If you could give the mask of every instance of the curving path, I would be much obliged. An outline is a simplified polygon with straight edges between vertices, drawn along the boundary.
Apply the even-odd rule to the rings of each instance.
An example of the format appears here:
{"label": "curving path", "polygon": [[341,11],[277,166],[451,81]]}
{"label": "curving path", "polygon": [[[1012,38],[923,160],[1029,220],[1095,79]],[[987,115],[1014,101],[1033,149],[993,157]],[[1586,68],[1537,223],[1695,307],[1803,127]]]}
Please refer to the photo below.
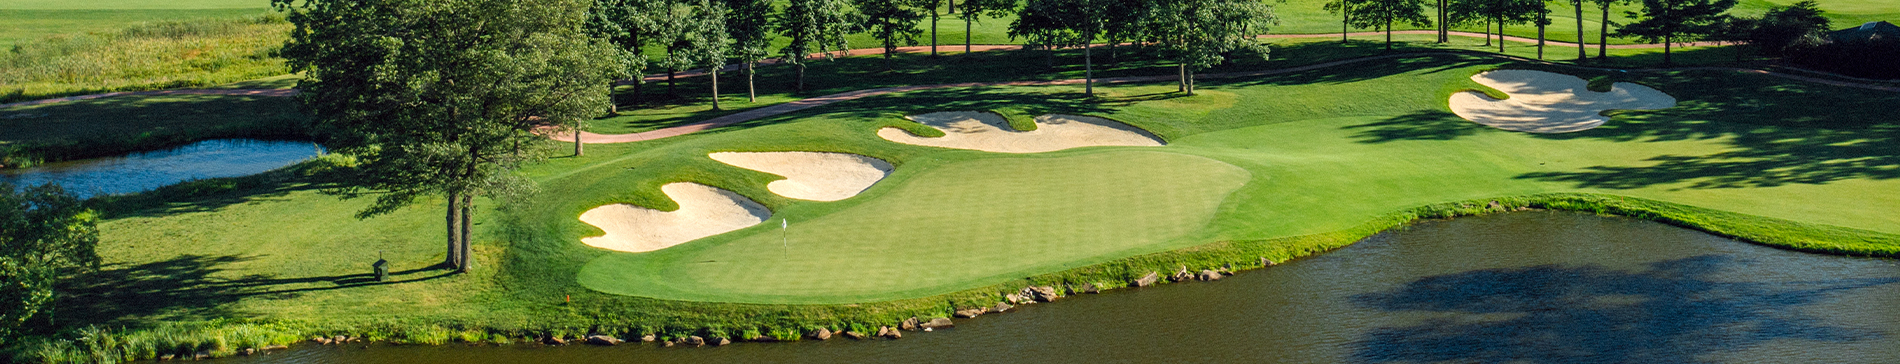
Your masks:
{"label": "curving path", "polygon": [[[582,142],[588,144],[601,144],[646,141],[682,135],[849,100],[894,93],[945,88],[999,86],[1037,86],[1082,84],[1085,79],[1066,79],[1039,81],[976,82],[876,88],[814,97],[744,111],[690,124],[637,133],[611,134],[581,133]],[[1195,75],[1197,79],[1212,79],[1265,76],[1301,72],[1355,63],[1411,56],[1452,53],[1478,55],[1573,68],[1596,70],[1621,70],[1563,64],[1520,57],[1479,52],[1449,51],[1432,52],[1408,52],[1335,61],[1290,68],[1256,71],[1206,74]],[[1772,72],[1758,69],[1712,67],[1687,67],[1688,68],[1641,69],[1636,72],[1662,72],[1696,70],[1723,71],[1757,74],[1828,85],[1892,92],[1900,92],[1900,87],[1874,85]],[[1119,83],[1172,81],[1178,78],[1174,75],[1095,78],[1096,83],[1108,84]],[[573,141],[573,133],[559,133],[548,135],[556,140]]]}
{"label": "curving path", "polygon": [[8,108],[22,106],[29,106],[72,101],[77,101],[120,96],[176,95],[212,95],[285,97],[298,95],[298,91],[294,89],[180,89],[178,90],[144,91],[132,92],[118,92],[55,98],[4,104],[0,104],[0,108]]}

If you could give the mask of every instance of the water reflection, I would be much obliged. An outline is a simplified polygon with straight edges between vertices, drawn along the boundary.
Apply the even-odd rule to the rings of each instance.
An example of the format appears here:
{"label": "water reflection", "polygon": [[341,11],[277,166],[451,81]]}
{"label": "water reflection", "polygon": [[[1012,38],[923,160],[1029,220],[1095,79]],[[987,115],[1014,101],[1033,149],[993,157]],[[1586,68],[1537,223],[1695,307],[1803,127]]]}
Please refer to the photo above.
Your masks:
{"label": "water reflection", "polygon": [[1356,295],[1352,300],[1360,306],[1387,311],[1418,311],[1447,314],[1415,325],[1378,328],[1368,333],[1355,358],[1368,362],[1549,363],[1706,363],[1705,354],[1742,350],[1764,342],[1786,339],[1809,341],[1843,342],[1886,338],[1880,331],[1831,324],[1824,318],[1802,313],[1800,308],[1831,297],[1831,293],[1884,286],[1900,282],[1900,278],[1853,278],[1792,282],[1734,282],[1714,278],[1717,273],[1738,271],[1748,265],[1731,256],[1706,255],[1649,263],[1644,271],[1624,271],[1595,266],[1546,265],[1522,268],[1490,269],[1421,278],[1393,291]]}
{"label": "water reflection", "polygon": [[926,363],[1150,363],[1173,362],[1321,363],[1900,363],[1900,267],[1895,260],[1818,255],[1778,250],[1651,222],[1571,213],[1525,212],[1426,223],[1380,235],[1341,250],[1211,282],[1175,284],[1089,295],[958,321],[955,329],[909,333],[899,340],[802,342],[695,348],[625,345],[616,347],[466,346],[301,346],[283,353],[233,360],[237,362],[298,363],[754,363],[847,363],[900,361]]}
{"label": "water reflection", "polygon": [[321,147],[309,142],[251,140],[247,139],[220,139],[204,141],[166,150],[136,153],[125,156],[56,163],[16,170],[0,170],[0,180],[20,185],[55,183],[83,197],[107,194],[121,194],[145,191],[189,180],[251,175],[286,166],[321,154]]}

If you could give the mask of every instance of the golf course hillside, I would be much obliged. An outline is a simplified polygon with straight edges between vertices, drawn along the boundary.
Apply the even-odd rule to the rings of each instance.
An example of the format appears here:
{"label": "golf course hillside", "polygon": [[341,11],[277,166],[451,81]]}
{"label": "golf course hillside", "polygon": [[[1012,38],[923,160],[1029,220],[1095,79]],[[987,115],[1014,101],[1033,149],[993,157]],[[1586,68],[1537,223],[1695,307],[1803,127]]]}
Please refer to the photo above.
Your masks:
{"label": "golf course hillside", "polygon": [[[1348,231],[1426,205],[1577,193],[1625,197],[1756,216],[1740,220],[1697,222],[1712,230],[1742,229],[1738,221],[1769,225],[1793,247],[1888,255],[1900,248],[1900,216],[1884,212],[1900,207],[1900,197],[1878,192],[1897,188],[1893,120],[1876,116],[1878,104],[1895,100],[1896,94],[1779,83],[1760,76],[1710,71],[1628,74],[1505,62],[1482,57],[1445,55],[1412,57],[1354,67],[1250,79],[1206,81],[1201,96],[1183,97],[1164,85],[1117,85],[1099,102],[1078,102],[1073,87],[1005,87],[911,92],[850,101],[772,119],[768,126],[645,143],[635,151],[547,180],[539,243],[579,247],[579,238],[599,234],[570,217],[601,202],[633,203],[663,210],[673,204],[649,186],[689,181],[722,187],[762,202],[787,224],[761,224],[647,253],[594,251],[573,277],[580,286],[607,294],[685,301],[808,304],[863,303],[942,295],[1151,254],[1226,242],[1265,241]],[[773,178],[693,161],[713,150],[821,150],[870,156],[896,164],[896,171],[855,198],[832,202],[798,201],[763,192]],[[972,145],[1020,145],[1064,139],[1058,125],[1036,117],[1034,131],[1020,130],[982,107],[1024,104],[1100,117],[1061,119],[1106,130],[1153,132],[1144,146],[1112,143],[1033,148],[981,148]],[[1540,120],[1561,129],[1513,131],[1460,118],[1452,105],[1469,92],[1503,96],[1515,126]],[[1123,285],[1150,272],[1136,269],[1069,284]],[[1307,254],[1315,247],[1281,246],[1264,258],[1279,261]],[[1584,79],[1613,84],[1609,93],[1586,90]],[[1839,236],[1803,235],[1806,229],[1849,232]],[[999,142],[955,142],[956,138],[993,138]],[[1575,118],[1602,119],[1591,129]]]}

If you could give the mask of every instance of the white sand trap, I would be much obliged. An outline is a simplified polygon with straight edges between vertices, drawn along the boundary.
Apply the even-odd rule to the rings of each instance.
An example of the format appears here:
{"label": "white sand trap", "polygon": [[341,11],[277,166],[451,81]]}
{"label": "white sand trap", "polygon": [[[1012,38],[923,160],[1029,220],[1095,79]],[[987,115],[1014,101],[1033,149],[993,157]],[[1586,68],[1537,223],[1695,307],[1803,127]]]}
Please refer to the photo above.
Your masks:
{"label": "white sand trap", "polygon": [[1595,92],[1587,89],[1587,81],[1577,77],[1547,72],[1524,70],[1500,70],[1481,73],[1472,77],[1474,81],[1501,91],[1510,96],[1505,100],[1498,100],[1477,92],[1464,92],[1453,95],[1450,100],[1450,108],[1456,115],[1474,122],[1506,130],[1536,133],[1562,133],[1586,130],[1600,126],[1610,118],[1600,114],[1608,109],[1647,110],[1674,107],[1676,99],[1655,89],[1631,83],[1614,83],[1611,92]]}
{"label": "white sand trap", "polygon": [[942,137],[921,137],[897,128],[886,128],[879,130],[878,135],[887,140],[904,144],[1007,153],[1036,153],[1091,146],[1162,146],[1162,142],[1144,130],[1115,121],[1096,117],[1065,115],[1048,115],[1036,117],[1037,130],[1024,132],[1013,129],[1001,115],[985,112],[958,111],[954,112],[939,112],[910,116],[912,120],[943,131],[946,135]]}
{"label": "white sand trap", "polygon": [[629,252],[644,252],[662,249],[690,241],[743,228],[761,223],[772,214],[767,208],[745,197],[730,191],[695,183],[680,182],[663,185],[661,190],[679,205],[679,209],[667,212],[626,204],[614,204],[597,207],[582,214],[580,220],[606,231],[605,236],[582,238],[584,244],[605,249]]}
{"label": "white sand trap", "polygon": [[815,152],[723,152],[709,154],[710,158],[734,166],[782,176],[787,179],[770,182],[767,187],[772,192],[789,198],[818,201],[836,201],[855,196],[891,173],[893,166],[887,162],[879,159],[855,154]]}

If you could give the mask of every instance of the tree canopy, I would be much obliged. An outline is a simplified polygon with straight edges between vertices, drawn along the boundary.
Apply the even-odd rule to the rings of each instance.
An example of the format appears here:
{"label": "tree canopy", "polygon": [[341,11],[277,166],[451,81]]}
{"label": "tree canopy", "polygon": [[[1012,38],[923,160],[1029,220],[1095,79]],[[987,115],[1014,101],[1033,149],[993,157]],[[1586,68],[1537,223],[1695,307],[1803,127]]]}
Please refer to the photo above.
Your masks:
{"label": "tree canopy", "polygon": [[1623,26],[1617,31],[1617,35],[1635,37],[1648,42],[1660,42],[1664,44],[1664,65],[1672,64],[1672,44],[1679,41],[1687,41],[1714,33],[1727,18],[1723,13],[1737,4],[1737,0],[1640,0],[1641,8],[1637,11],[1629,11],[1626,15],[1639,20]]}
{"label": "tree canopy", "polygon": [[54,185],[20,188],[10,183],[0,182],[0,344],[15,335],[34,319],[52,314],[55,295],[55,284],[62,274],[74,269],[95,269],[101,261],[95,250],[99,240],[96,226],[97,214],[85,207],[77,197]]}
{"label": "tree canopy", "polygon": [[297,27],[283,52],[293,70],[304,73],[300,97],[333,151],[358,158],[354,182],[337,190],[347,196],[375,195],[375,203],[358,215],[365,218],[385,213],[430,195],[447,196],[448,253],[444,264],[461,271],[468,268],[470,212],[474,196],[516,196],[532,189],[533,184],[513,172],[519,164],[536,156],[523,150],[547,139],[534,133],[539,129],[569,127],[596,116],[608,106],[607,80],[627,76],[624,57],[602,56],[624,53],[598,38],[587,36],[582,29],[590,4],[582,0],[273,0]]}
{"label": "tree canopy", "polygon": [[1189,95],[1193,94],[1193,72],[1225,62],[1229,53],[1243,50],[1256,53],[1264,57],[1267,53],[1267,47],[1255,40],[1255,35],[1266,34],[1269,25],[1277,21],[1269,4],[1256,0],[1156,0],[1145,23],[1147,36],[1164,57],[1177,63],[1180,68],[1181,89]]}
{"label": "tree canopy", "polygon": [[789,39],[787,44],[778,50],[780,59],[795,66],[797,70],[795,90],[803,92],[808,57],[812,54],[823,54],[826,59],[831,59],[831,52],[849,50],[849,44],[844,37],[858,30],[857,16],[850,12],[846,0],[789,0],[787,7],[774,18],[773,29]]}

